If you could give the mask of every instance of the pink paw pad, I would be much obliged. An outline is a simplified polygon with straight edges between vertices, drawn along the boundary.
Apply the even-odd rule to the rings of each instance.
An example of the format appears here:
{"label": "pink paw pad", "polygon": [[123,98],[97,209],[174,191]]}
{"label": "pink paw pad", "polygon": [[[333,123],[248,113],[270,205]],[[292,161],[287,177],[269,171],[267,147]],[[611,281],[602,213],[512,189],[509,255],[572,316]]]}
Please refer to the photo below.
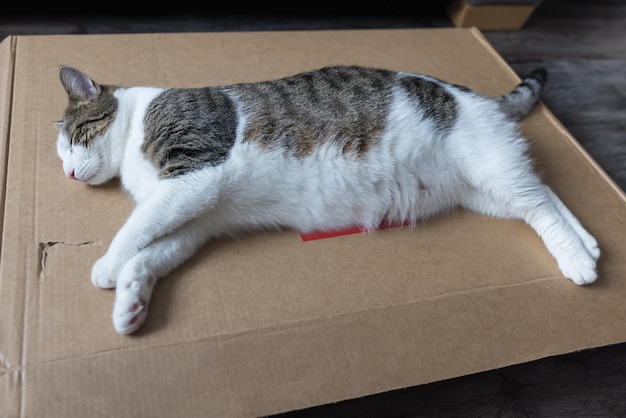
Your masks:
{"label": "pink paw pad", "polygon": [[136,314],[132,316],[128,322],[129,325],[134,325],[140,317],[140,315],[136,315],[141,312],[146,308],[147,302],[142,299],[141,299],[137,302],[136,302],[130,307],[129,312],[131,314]]}

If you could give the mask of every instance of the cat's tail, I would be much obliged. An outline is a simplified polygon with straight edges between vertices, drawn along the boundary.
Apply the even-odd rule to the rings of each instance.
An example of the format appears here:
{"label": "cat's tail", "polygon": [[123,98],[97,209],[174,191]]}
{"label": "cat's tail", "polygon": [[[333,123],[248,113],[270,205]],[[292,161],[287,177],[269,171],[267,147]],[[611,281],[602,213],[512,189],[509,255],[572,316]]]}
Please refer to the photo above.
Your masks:
{"label": "cat's tail", "polygon": [[547,70],[539,67],[523,78],[521,82],[509,93],[495,98],[503,111],[515,120],[519,120],[526,116],[531,110],[537,101],[547,78]]}

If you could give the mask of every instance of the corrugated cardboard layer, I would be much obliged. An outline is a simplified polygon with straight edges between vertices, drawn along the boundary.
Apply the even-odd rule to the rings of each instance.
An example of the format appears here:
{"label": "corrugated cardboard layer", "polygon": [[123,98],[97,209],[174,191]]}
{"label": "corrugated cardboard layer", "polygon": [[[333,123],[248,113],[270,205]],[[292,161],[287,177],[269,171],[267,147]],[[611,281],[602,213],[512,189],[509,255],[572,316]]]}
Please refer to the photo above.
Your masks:
{"label": "corrugated cardboard layer", "polygon": [[[543,105],[522,123],[545,179],[600,242],[599,282],[581,289],[565,279],[538,237],[525,224],[458,211],[417,226],[303,242],[296,232],[287,231],[214,241],[157,286],[147,321],[135,336],[116,335],[110,321],[114,292],[93,288],[89,276],[92,263],[101,255],[133,207],[115,183],[102,187],[84,187],[65,179],[55,149],[56,130],[51,122],[60,117],[67,102],[56,72],[60,64],[76,65],[101,82],[126,85],[201,86],[273,78],[329,64],[362,64],[430,74],[495,96],[512,88],[518,79],[475,29],[292,32],[21,37],[8,38],[0,47],[15,72],[2,68],[13,93],[3,135],[8,141],[5,212],[0,273],[0,399],[8,408],[8,417],[172,416],[172,411],[187,417],[266,415],[444,379],[577,350],[626,341],[625,270],[626,198]],[[15,46],[13,59],[7,43]]]}

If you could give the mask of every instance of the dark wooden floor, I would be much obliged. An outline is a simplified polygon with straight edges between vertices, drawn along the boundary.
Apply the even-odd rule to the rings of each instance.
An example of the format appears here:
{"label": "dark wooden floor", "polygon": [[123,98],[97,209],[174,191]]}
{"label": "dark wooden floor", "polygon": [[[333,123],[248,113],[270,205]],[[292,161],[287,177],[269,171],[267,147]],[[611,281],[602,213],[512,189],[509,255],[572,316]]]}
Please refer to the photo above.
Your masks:
{"label": "dark wooden floor", "polygon": [[[544,0],[522,30],[509,32],[499,31],[484,32],[487,38],[513,69],[522,74],[540,64],[550,71],[550,80],[541,98],[622,189],[626,191],[626,2],[619,0]],[[492,371],[284,414],[279,418],[353,417],[626,417],[626,343],[554,357]],[[402,10],[386,14],[335,15],[257,14],[252,15],[187,13],[154,14],[148,17],[100,15],[60,15],[52,16],[0,15],[0,39],[9,34],[115,33],[164,32],[209,32],[214,31],[440,27],[451,26],[442,7],[434,6],[422,9],[414,5],[412,10]]]}

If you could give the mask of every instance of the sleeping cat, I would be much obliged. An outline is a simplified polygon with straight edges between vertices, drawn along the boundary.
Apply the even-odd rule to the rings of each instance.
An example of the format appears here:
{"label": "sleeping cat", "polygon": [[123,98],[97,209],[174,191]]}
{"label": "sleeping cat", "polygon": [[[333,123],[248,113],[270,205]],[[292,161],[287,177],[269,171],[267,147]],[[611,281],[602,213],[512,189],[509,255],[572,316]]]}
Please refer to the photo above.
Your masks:
{"label": "sleeping cat", "polygon": [[194,89],[116,86],[99,84],[77,69],[63,65],[58,72],[70,102],[59,125],[57,149],[67,179],[96,186],[119,176],[123,188],[135,199],[136,208],[115,236],[106,254],[93,265],[91,281],[98,287],[117,289],[112,321],[118,333],[133,333],[145,321],[154,284],[190,257],[210,238],[264,228],[290,228],[303,232],[340,229],[355,226],[371,230],[383,224],[407,223],[411,224],[459,206],[488,215],[526,221],[543,240],[565,277],[582,286],[596,280],[596,261],[601,253],[595,240],[533,170],[526,143],[515,122],[529,113],[537,100],[547,74],[542,68],[531,73],[509,94],[491,98],[429,76],[354,66],[331,66],[275,80]]}

